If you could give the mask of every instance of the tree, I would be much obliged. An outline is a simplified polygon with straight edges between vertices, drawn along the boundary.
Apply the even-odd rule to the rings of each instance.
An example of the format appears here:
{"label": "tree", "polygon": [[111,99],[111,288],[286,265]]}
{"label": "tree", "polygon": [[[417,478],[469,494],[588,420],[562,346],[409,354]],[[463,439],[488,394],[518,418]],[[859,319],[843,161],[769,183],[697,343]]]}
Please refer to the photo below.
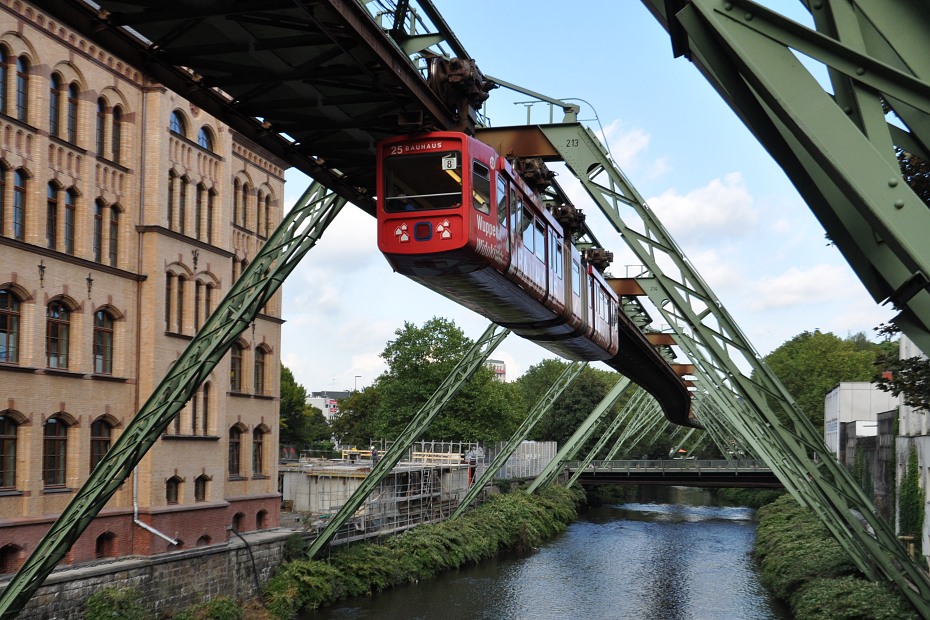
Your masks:
{"label": "tree", "polygon": [[329,426],[321,410],[307,404],[307,393],[305,388],[296,382],[292,373],[288,368],[282,365],[281,374],[280,421],[281,426],[280,437],[280,445],[301,449],[305,449],[315,442],[326,441],[330,438],[330,431]]}
{"label": "tree", "polygon": [[[408,322],[395,332],[396,338],[387,343],[381,355],[389,367],[376,381],[379,396],[375,412],[370,421],[370,429],[374,436],[381,438],[392,438],[397,436],[427,401],[473,344],[451,320],[433,317],[420,328]],[[497,382],[492,372],[486,368],[479,368],[476,372],[433,422],[428,431],[429,438],[440,440],[468,440],[491,441],[508,437],[515,427],[515,418],[508,394],[509,386]]]}
{"label": "tree", "polygon": [[[872,380],[878,389],[889,392],[896,396],[903,396],[905,404],[918,409],[930,410],[930,361],[925,357],[916,356],[901,359],[898,350],[898,346],[883,350],[876,360],[877,373]],[[876,330],[888,339],[900,331],[896,326],[883,324]]]}
{"label": "tree", "polygon": [[354,392],[340,402],[339,412],[333,420],[332,427],[332,433],[342,445],[364,446],[375,437],[371,428],[372,420],[377,414],[380,393],[377,384],[367,387],[361,391]]}
{"label": "tree", "polygon": [[844,340],[831,333],[805,331],[784,343],[765,357],[765,361],[795,400],[798,407],[808,417],[815,428],[822,428],[824,423],[824,396],[839,383],[847,381],[870,381],[873,375],[873,366],[876,356],[875,349],[862,349],[857,346],[857,340],[855,336],[850,340]]}

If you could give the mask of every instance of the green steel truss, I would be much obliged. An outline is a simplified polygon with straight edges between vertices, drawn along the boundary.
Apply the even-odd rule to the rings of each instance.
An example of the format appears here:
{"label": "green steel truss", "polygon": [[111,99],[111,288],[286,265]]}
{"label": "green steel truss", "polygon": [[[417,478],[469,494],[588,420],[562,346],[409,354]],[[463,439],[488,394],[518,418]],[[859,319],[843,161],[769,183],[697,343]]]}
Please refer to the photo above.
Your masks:
{"label": "green steel truss", "polygon": [[466,511],[481,491],[507,461],[516,449],[526,438],[538,422],[549,410],[562,393],[577,377],[587,366],[588,362],[574,362],[567,366],[560,376],[534,406],[524,421],[478,479],[474,482],[450,517],[455,519]]}
{"label": "green steel truss", "polygon": [[132,471],[232,345],[247,328],[301,259],[316,243],[324,231],[345,204],[345,199],[338,197],[318,183],[313,183],[282,222],[186,348],[83,485],[0,595],[0,618],[14,618]]}
{"label": "green steel truss", "polygon": [[[702,390],[720,403],[719,410],[729,429],[737,430],[753,453],[764,459],[795,498],[815,512],[864,574],[874,580],[891,579],[923,615],[930,617],[930,582],[907,555],[888,524],[876,515],[869,500],[824,444],[822,438],[750,344],[718,298],[691,265],[639,193],[610,160],[604,148],[591,131],[576,123],[538,127],[544,134],[645,267],[639,284],[676,334],[676,340],[698,371]],[[623,220],[621,210],[630,217],[632,225]]]}
{"label": "green steel truss", "polygon": [[645,390],[639,389],[631,398],[619,415],[628,417],[627,424],[605,456],[604,460],[613,460],[626,449],[635,444],[639,438],[661,419],[663,419],[661,408],[656,400],[649,395]]}
{"label": "green steel truss", "polygon": [[620,398],[631,384],[630,380],[622,376],[602,400],[592,411],[568,440],[560,449],[554,458],[529,486],[527,492],[532,493],[537,489],[548,485],[555,480],[563,469],[565,463],[573,459],[582,446],[590,439],[597,428],[608,416],[613,406]]}
{"label": "green steel truss", "polygon": [[435,417],[458,391],[484,363],[493,351],[511,331],[492,323],[473,345],[430,398],[415,415],[384,455],[375,465],[352,495],[307,549],[307,557],[313,558],[326,546],[337,532],[355,513],[387,474],[391,472],[413,443],[421,437]]}

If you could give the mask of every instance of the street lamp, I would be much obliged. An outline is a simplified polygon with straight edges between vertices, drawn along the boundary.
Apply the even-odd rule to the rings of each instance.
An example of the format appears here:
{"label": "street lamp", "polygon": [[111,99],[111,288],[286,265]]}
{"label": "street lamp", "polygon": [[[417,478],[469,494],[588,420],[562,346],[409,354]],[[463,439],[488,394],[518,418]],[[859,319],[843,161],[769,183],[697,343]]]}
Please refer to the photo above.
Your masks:
{"label": "street lamp", "polygon": [[355,390],[353,391],[357,392],[358,391],[357,388],[358,379],[361,378],[361,375],[356,375],[355,378]]}

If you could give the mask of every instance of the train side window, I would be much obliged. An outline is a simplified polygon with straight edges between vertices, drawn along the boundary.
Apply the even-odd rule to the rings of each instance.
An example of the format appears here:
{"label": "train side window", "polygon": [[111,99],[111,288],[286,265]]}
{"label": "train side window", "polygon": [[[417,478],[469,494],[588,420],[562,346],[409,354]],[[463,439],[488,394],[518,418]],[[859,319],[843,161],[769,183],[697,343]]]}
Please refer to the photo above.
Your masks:
{"label": "train side window", "polygon": [[473,161],[472,180],[473,205],[475,209],[486,214],[490,214],[490,196],[491,192],[490,177],[490,173],[488,167],[478,161]]}
{"label": "train side window", "polygon": [[555,240],[555,249],[553,253],[554,257],[555,272],[558,279],[562,280],[564,276],[563,272],[564,266],[563,247],[561,243]]}
{"label": "train side window", "polygon": [[532,213],[526,207],[522,207],[522,219],[520,223],[524,247],[531,252],[534,252],[534,228],[533,224],[534,220]]}
{"label": "train side window", "polygon": [[508,191],[507,182],[502,175],[498,174],[497,177],[497,209],[499,225],[505,228],[507,227],[507,197]]}
{"label": "train side window", "polygon": [[545,224],[538,220],[535,223],[535,252],[537,257],[544,261],[545,261],[545,252],[546,248],[545,241],[546,236],[545,231]]}
{"label": "train side window", "polygon": [[581,295],[581,281],[580,266],[577,261],[573,260],[572,263],[572,287],[574,295],[579,296]]}

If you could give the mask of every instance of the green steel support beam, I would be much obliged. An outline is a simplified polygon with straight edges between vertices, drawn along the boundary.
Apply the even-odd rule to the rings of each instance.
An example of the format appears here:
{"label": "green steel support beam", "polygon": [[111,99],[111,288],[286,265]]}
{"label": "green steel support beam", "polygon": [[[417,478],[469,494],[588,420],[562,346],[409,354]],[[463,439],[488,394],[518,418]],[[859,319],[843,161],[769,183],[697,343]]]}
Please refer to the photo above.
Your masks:
{"label": "green steel support beam", "polygon": [[605,448],[607,444],[620,430],[625,420],[624,416],[618,414],[610,423],[607,427],[604,432],[586,456],[580,462],[575,472],[567,482],[566,487],[572,487],[581,474],[600,452]]}
{"label": "green steel support beam", "polygon": [[574,362],[566,367],[560,376],[535,405],[520,427],[514,432],[511,438],[477,480],[472,485],[451,516],[453,519],[461,516],[477,497],[484,487],[488,484],[517,448],[526,438],[538,422],[551,408],[554,403],[562,393],[589,364],[586,362]]}
{"label": "green steel support beam", "polygon": [[547,486],[557,477],[564,467],[564,463],[573,459],[578,452],[609,413],[611,409],[631,384],[630,380],[624,376],[619,380],[583,422],[544,470],[540,473],[527,490],[528,493],[533,493],[536,489]]}
{"label": "green steel support beam", "polygon": [[[858,567],[869,579],[890,579],[925,616],[930,617],[930,582],[905,552],[888,523],[877,516],[868,498],[826,447],[822,438],[748,341],[727,310],[689,262],[635,188],[609,158],[593,132],[575,123],[538,127],[643,264],[651,277],[641,280],[643,290],[677,335],[676,340],[696,367],[713,373],[704,388],[724,387],[723,396],[737,395],[740,400],[720,410],[773,470],[789,491],[803,504],[811,507]],[[622,209],[635,219],[636,227],[628,225],[620,214]]]}
{"label": "green steel support beam", "polygon": [[306,557],[313,558],[328,544],[336,533],[361,506],[386,475],[391,472],[410,447],[427,429],[432,421],[461,388],[484,363],[493,351],[510,332],[492,323],[464,356],[426,403],[419,410],[397,438],[382,458],[376,463],[361,484],[308,548]]}
{"label": "green steel support beam", "polygon": [[315,244],[346,202],[317,183],[313,183],[271,236],[180,356],[89,477],[0,595],[0,618],[14,618],[107,502],[128,477],[208,375],[216,367],[230,347],[248,327],[297,264]]}
{"label": "green steel support beam", "polygon": [[626,445],[630,438],[640,431],[657,412],[661,411],[658,403],[645,390],[639,389],[619,414],[629,422],[606,455],[604,460],[613,460],[620,451]]}

